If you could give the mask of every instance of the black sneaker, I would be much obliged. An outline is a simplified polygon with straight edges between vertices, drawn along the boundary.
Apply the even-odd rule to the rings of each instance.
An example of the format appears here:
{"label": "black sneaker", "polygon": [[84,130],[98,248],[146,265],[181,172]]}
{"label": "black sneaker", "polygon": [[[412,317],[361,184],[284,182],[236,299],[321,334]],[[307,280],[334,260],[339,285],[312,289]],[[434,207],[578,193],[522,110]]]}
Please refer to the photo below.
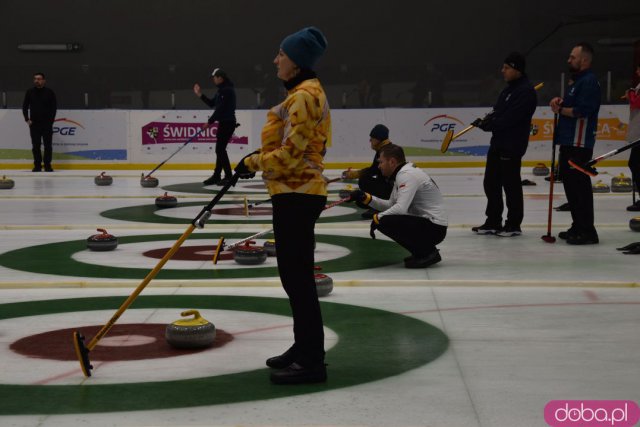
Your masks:
{"label": "black sneaker", "polygon": [[486,223],[480,226],[472,227],[472,231],[476,233],[477,234],[482,235],[495,234],[501,230],[503,228],[500,226],[495,226],[489,225]]}
{"label": "black sneaker", "polygon": [[631,205],[626,208],[627,211],[640,211],[640,201],[636,201],[635,203]]}
{"label": "black sneaker", "polygon": [[32,170],[32,172],[41,172],[42,169],[40,168],[34,167]]}
{"label": "black sneaker", "polygon": [[322,363],[309,367],[305,367],[297,363],[293,363],[286,368],[272,372],[270,376],[271,382],[275,384],[293,384],[314,383],[325,382],[327,379],[326,365],[322,362]]}
{"label": "black sneaker", "polygon": [[511,237],[518,236],[522,234],[521,228],[520,227],[510,226],[505,226],[503,229],[499,230],[496,234],[497,236],[506,237]]}
{"label": "black sneaker", "polygon": [[578,233],[572,234],[566,240],[568,244],[575,245],[599,244],[599,239],[597,233]]}
{"label": "black sneaker", "polygon": [[566,240],[571,236],[577,234],[576,230],[572,228],[569,228],[568,230],[560,232],[557,236],[561,239]]}
{"label": "black sneaker", "polygon": [[50,166],[45,166],[45,172],[54,172],[53,168]]}
{"label": "black sneaker", "polygon": [[292,346],[281,355],[272,357],[266,360],[266,365],[271,368],[278,369],[283,369],[291,365],[295,360],[295,352]]}
{"label": "black sneaker", "polygon": [[442,260],[438,250],[436,249],[435,251],[426,256],[414,256],[406,258],[404,261],[405,268],[413,269],[418,268],[426,268],[439,262]]}
{"label": "black sneaker", "polygon": [[212,176],[204,181],[203,180],[203,185],[207,186],[208,185],[217,185],[220,183],[221,179],[219,176],[212,175]]}
{"label": "black sneaker", "polygon": [[557,211],[570,211],[570,206],[568,202],[554,208]]}

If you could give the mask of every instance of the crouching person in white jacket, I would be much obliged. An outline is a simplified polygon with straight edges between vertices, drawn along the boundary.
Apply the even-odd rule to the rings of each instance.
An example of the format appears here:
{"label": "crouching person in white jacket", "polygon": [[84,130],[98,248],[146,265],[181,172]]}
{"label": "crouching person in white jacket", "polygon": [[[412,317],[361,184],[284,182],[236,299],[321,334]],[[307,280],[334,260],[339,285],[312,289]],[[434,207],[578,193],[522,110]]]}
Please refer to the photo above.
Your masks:
{"label": "crouching person in white jacket", "polygon": [[406,268],[426,268],[441,261],[441,257],[436,246],[443,241],[446,235],[448,223],[447,216],[443,208],[443,200],[442,195],[435,181],[423,171],[407,161],[402,147],[389,143],[381,149],[378,162],[382,174],[393,183],[393,190],[388,200],[378,198],[360,190],[356,190],[351,193],[351,200],[363,203],[379,211],[373,218],[371,225],[371,237],[375,239],[375,229],[387,236],[409,251],[411,255],[403,260]]}

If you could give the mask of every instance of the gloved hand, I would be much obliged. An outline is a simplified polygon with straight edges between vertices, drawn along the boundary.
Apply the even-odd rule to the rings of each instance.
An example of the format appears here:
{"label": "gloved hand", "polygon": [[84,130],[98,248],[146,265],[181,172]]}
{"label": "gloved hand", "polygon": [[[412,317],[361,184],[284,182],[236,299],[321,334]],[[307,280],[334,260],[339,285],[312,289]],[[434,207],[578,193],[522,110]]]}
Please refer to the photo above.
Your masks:
{"label": "gloved hand", "polygon": [[343,171],[341,175],[342,179],[357,179],[359,176],[359,171],[350,169],[349,167],[349,169],[345,171]]}
{"label": "gloved hand", "polygon": [[471,126],[478,127],[479,129],[482,121],[482,119],[478,118],[477,118],[471,124]]}
{"label": "gloved hand", "polygon": [[245,159],[255,154],[259,153],[259,151],[254,151],[241,159],[238,163],[234,170],[238,174],[240,179],[249,179],[255,177],[256,173],[249,170],[245,163]]}
{"label": "gloved hand", "polygon": [[368,203],[371,199],[371,195],[359,189],[351,192],[349,196],[350,196],[350,201],[358,202],[368,204]]}
{"label": "gloved hand", "polygon": [[370,226],[370,235],[372,239],[376,239],[375,232],[375,231],[378,227],[379,222],[378,217],[378,213],[374,214],[373,219]]}

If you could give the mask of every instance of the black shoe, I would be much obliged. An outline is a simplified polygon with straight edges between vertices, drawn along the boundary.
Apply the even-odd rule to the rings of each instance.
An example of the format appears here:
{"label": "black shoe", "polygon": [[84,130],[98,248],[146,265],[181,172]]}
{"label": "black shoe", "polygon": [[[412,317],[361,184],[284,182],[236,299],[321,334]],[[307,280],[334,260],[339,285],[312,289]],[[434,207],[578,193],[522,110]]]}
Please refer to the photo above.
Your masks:
{"label": "black shoe", "polygon": [[373,216],[379,211],[377,211],[373,209],[368,209],[368,210],[362,213],[361,216],[364,219],[373,219]]}
{"label": "black shoe", "polygon": [[497,226],[484,223],[486,224],[484,224],[480,226],[472,227],[472,231],[480,235],[495,234],[501,230],[503,226],[499,225]]}
{"label": "black shoe", "polygon": [[272,357],[266,360],[266,365],[271,368],[278,369],[283,369],[291,365],[295,360],[296,355],[293,347],[291,347],[281,355]]}
{"label": "black shoe", "polygon": [[626,208],[627,211],[640,211],[640,201],[636,201],[635,203],[631,205]]}
{"label": "black shoe", "polygon": [[34,167],[32,170],[32,172],[41,172],[42,169],[37,167]]}
{"label": "black shoe", "polygon": [[270,378],[271,382],[275,384],[293,384],[314,383],[325,382],[327,379],[326,365],[321,363],[311,367],[303,367],[297,363],[293,363],[285,368],[271,373]]}
{"label": "black shoe", "polygon": [[599,239],[597,233],[575,233],[577,234],[570,235],[567,239],[567,243],[572,245],[576,245],[599,244]]}
{"label": "black shoe", "polygon": [[570,228],[567,230],[559,233],[558,236],[560,239],[567,240],[569,237],[574,235],[578,233],[577,232],[574,228]]}
{"label": "black shoe", "polygon": [[511,237],[518,236],[522,234],[521,228],[519,227],[506,225],[503,229],[498,231],[496,235],[503,237]]}
{"label": "black shoe", "polygon": [[208,185],[217,185],[220,183],[221,179],[219,176],[212,175],[212,176],[204,181],[203,180],[203,185],[207,186]]}
{"label": "black shoe", "polygon": [[568,202],[554,208],[557,211],[570,211],[570,206]]}
{"label": "black shoe", "polygon": [[521,185],[524,186],[535,186],[538,185],[534,182],[527,179],[523,179],[521,182]]}
{"label": "black shoe", "polygon": [[438,250],[436,249],[435,251],[426,256],[417,256],[409,257],[409,259],[405,259],[404,263],[405,267],[410,269],[419,268],[426,268],[439,262],[442,260]]}
{"label": "black shoe", "polygon": [[54,172],[53,168],[50,166],[45,166],[45,172]]}

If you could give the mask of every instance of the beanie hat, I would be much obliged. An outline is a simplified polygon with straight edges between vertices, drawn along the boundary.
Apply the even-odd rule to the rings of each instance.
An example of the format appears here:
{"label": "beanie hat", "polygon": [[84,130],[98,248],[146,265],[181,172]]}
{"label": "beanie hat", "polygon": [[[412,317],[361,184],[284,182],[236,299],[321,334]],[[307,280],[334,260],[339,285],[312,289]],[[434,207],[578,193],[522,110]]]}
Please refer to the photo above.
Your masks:
{"label": "beanie hat", "polygon": [[369,136],[378,140],[381,141],[387,140],[389,137],[389,129],[385,126],[381,124],[376,124],[371,131]]}
{"label": "beanie hat", "polygon": [[510,52],[503,62],[506,64],[520,72],[523,73],[525,72],[526,61],[524,56],[518,52]]}
{"label": "beanie hat", "polygon": [[215,68],[211,75],[213,77],[220,77],[226,80],[227,79],[227,75],[225,71],[220,68]]}
{"label": "beanie hat", "polygon": [[300,68],[306,68],[311,69],[324,52],[328,43],[325,37],[320,30],[315,27],[307,27],[284,38],[280,47],[293,62]]}

